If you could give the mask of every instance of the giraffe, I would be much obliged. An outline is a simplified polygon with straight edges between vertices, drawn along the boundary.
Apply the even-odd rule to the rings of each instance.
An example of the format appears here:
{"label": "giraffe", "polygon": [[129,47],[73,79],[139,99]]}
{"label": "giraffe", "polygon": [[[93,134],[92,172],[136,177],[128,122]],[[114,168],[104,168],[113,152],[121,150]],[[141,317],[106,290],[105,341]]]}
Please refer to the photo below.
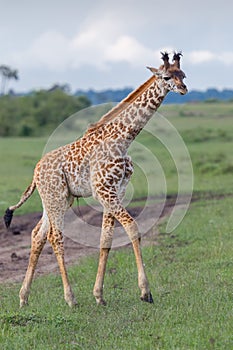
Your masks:
{"label": "giraffe", "polygon": [[145,82],[114,107],[97,122],[91,125],[80,139],[52,151],[43,156],[36,165],[33,178],[31,183],[22,195],[18,203],[7,208],[4,218],[7,229],[10,225],[14,211],[22,205],[32,194],[36,187],[41,198],[43,209],[42,217],[38,223],[32,231],[31,240],[31,249],[27,271],[19,294],[21,307],[27,304],[31,285],[36,265],[47,239],[52,246],[57,259],[63,283],[65,300],[70,307],[77,304],[69,281],[65,263],[63,237],[64,217],[66,212],[73,202],[75,198],[91,196],[98,200],[103,207],[103,214],[100,244],[99,262],[93,292],[97,304],[106,305],[103,295],[103,286],[107,260],[112,243],[115,219],[121,224],[130,238],[135,256],[138,273],[138,285],[141,292],[141,300],[146,302],[153,303],[153,299],[144,267],[140,245],[141,238],[135,221],[123,206],[122,201],[128,183],[133,172],[133,165],[131,159],[127,154],[129,146],[158,108],[169,91],[174,91],[183,95],[187,92],[187,88],[183,81],[185,74],[180,68],[181,52],[173,54],[173,63],[169,63],[169,54],[165,51],[162,55],[163,64],[158,68],[146,67],[154,74]]}

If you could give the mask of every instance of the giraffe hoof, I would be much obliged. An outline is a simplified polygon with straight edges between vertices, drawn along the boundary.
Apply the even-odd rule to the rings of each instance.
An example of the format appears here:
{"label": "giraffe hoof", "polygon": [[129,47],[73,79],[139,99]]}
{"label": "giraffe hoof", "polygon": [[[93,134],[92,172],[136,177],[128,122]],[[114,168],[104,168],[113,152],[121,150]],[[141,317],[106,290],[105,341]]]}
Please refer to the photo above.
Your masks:
{"label": "giraffe hoof", "polygon": [[78,304],[74,296],[73,292],[69,291],[66,295],[65,293],[65,300],[69,307],[73,308],[74,307],[78,305]]}
{"label": "giraffe hoof", "polygon": [[144,295],[143,297],[142,295],[140,299],[145,302],[152,303],[154,303],[153,298],[151,293],[149,291],[149,293]]}
{"label": "giraffe hoof", "polygon": [[66,300],[67,303],[70,308],[74,308],[74,307],[78,306],[78,304],[75,298],[71,298],[73,299]]}
{"label": "giraffe hoof", "polygon": [[20,300],[20,308],[22,308],[26,306],[28,306],[28,300]]}
{"label": "giraffe hoof", "polygon": [[73,301],[69,303],[68,304],[70,308],[74,308],[78,306],[78,302],[74,301]]}
{"label": "giraffe hoof", "polygon": [[105,300],[103,299],[98,299],[96,298],[97,305],[99,305],[106,306],[107,304]]}

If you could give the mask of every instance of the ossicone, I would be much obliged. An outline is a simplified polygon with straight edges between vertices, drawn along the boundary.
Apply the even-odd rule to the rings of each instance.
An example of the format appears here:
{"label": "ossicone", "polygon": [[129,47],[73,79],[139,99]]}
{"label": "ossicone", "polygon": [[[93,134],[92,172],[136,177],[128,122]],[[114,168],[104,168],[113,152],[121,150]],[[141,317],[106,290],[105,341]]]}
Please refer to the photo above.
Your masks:
{"label": "ossicone", "polygon": [[161,57],[164,62],[164,66],[166,70],[167,69],[170,67],[169,58],[169,54],[165,51],[166,52],[161,52],[162,57]]}
{"label": "ossicone", "polygon": [[180,68],[180,57],[183,56],[181,51],[176,53],[175,51],[173,56],[174,66],[176,66],[178,68]]}

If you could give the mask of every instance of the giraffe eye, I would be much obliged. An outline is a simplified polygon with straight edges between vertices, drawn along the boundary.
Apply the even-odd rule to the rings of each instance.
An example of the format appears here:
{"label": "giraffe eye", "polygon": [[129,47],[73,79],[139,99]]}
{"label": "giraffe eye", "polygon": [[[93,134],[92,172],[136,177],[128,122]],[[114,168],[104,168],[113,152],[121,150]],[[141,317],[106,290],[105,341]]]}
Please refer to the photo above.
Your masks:
{"label": "giraffe eye", "polygon": [[164,77],[164,80],[167,81],[171,79],[171,77]]}

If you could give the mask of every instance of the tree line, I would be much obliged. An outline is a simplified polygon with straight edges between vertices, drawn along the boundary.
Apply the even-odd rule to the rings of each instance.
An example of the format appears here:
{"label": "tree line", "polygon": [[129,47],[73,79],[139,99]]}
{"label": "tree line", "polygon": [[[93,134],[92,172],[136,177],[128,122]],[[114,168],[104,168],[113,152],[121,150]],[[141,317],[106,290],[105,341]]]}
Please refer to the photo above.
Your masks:
{"label": "tree line", "polygon": [[13,79],[18,81],[19,77],[18,70],[5,65],[0,65],[0,137],[13,136],[38,136],[50,134],[58,125],[71,115],[91,105],[91,103],[87,97],[83,96],[71,96],[68,84],[61,85],[55,84],[48,90],[33,91],[25,95],[17,95],[11,90],[9,90],[8,85],[9,81]]}
{"label": "tree line", "polygon": [[24,96],[17,96],[9,94],[0,96],[0,137],[13,136],[35,136],[48,135],[62,122],[71,115],[91,105],[90,102],[85,96],[73,96],[66,92],[64,88],[60,88],[59,86],[55,86],[53,89],[36,91]]}

